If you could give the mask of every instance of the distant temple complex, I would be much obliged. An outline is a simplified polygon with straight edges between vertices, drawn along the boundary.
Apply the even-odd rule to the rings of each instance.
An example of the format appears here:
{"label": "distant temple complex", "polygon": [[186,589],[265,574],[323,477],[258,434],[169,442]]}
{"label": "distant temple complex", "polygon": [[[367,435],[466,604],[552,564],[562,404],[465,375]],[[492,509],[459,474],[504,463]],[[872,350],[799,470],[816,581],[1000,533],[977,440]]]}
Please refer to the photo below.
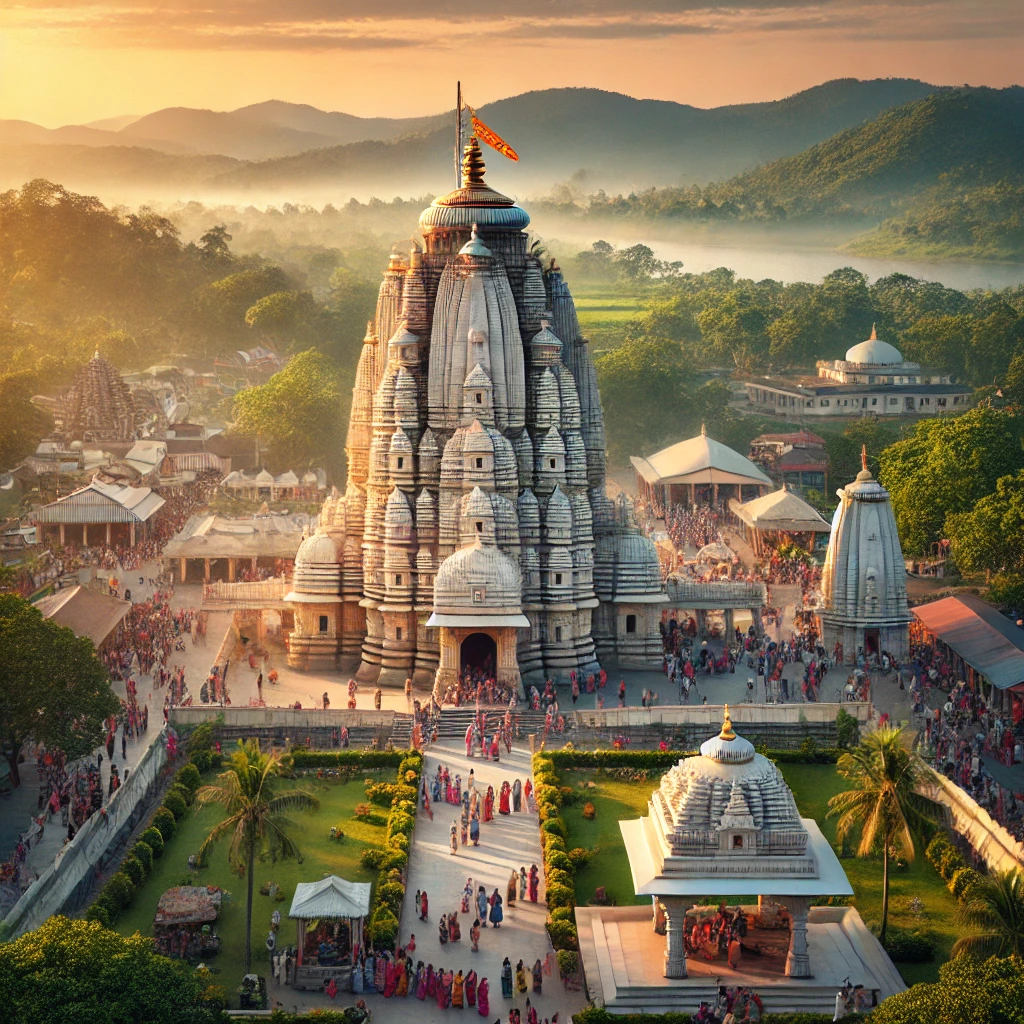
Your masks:
{"label": "distant temple complex", "polygon": [[919,363],[906,361],[894,346],[878,338],[873,326],[870,338],[851,347],[843,360],[817,361],[817,376],[799,375],[759,378],[745,383],[750,404],[759,412],[797,419],[858,416],[929,415],[965,411],[970,403],[971,389],[953,382],[951,375],[925,372]]}
{"label": "distant temple complex", "polygon": [[658,626],[664,594],[656,550],[634,525],[630,503],[607,498],[604,426],[594,367],[568,288],[553,260],[546,270],[528,244],[529,214],[486,184],[479,144],[472,137],[464,152],[461,187],[435,200],[419,219],[426,247],[390,260],[358,365],[347,440],[348,480],[345,495],[334,493],[325,501],[316,534],[299,546],[291,602],[296,625],[289,638],[289,663],[297,667],[358,666],[358,679],[401,686],[408,677],[445,687],[465,667],[485,667],[503,683],[595,672],[603,660],[639,667],[658,664],[661,650]]}

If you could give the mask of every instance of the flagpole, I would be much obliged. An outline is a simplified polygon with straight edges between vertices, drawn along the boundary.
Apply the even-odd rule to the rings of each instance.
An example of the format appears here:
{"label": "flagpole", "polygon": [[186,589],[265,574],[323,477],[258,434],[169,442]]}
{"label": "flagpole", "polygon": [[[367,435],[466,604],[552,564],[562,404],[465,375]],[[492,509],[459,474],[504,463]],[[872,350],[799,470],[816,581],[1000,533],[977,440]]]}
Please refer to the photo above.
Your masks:
{"label": "flagpole", "polygon": [[456,141],[454,158],[455,170],[455,184],[456,188],[461,187],[461,165],[462,143],[462,111],[463,103],[461,89],[461,81],[457,81],[456,127]]}

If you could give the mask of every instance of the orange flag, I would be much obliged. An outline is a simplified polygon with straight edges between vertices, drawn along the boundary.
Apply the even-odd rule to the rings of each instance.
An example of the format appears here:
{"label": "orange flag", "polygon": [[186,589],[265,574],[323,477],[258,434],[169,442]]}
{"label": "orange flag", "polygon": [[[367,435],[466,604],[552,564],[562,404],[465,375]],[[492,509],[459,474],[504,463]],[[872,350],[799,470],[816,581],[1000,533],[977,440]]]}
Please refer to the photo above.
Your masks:
{"label": "orange flag", "polygon": [[486,143],[504,156],[514,161],[518,161],[519,157],[511,146],[491,129],[477,118],[473,109],[467,105],[471,116],[471,120],[474,132],[479,140]]}

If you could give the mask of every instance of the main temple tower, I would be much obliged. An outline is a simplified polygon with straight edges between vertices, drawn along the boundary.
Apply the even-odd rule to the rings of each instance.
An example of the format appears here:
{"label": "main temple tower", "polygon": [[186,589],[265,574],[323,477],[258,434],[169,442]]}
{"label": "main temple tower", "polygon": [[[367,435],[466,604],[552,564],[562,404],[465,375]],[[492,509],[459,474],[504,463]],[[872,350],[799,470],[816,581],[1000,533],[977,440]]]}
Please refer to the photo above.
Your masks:
{"label": "main temple tower", "polygon": [[401,686],[406,678],[447,683],[460,668],[490,655],[502,680],[555,678],[597,671],[600,658],[627,667],[650,667],[660,662],[659,607],[665,601],[656,549],[637,530],[627,503],[614,504],[605,495],[605,441],[596,373],[568,288],[553,260],[546,269],[529,247],[527,212],[487,184],[479,144],[473,136],[463,152],[461,187],[437,199],[419,218],[425,246],[389,261],[357,370],[346,449],[349,467],[346,493],[328,498],[317,529],[334,541],[338,568],[335,603],[324,603],[322,567],[312,572],[305,559],[323,558],[324,545],[304,544],[296,558],[296,586],[289,599],[312,607],[301,581],[318,578],[316,615],[298,615],[289,643],[290,665],[356,667],[359,680]]}

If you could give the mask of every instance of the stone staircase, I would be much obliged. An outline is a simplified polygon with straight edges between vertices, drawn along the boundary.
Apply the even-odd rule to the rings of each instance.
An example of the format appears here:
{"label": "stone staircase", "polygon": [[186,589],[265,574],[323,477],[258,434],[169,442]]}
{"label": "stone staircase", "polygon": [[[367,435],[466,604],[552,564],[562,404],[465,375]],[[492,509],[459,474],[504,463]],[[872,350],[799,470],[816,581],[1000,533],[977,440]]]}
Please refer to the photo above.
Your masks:
{"label": "stone staircase", "polygon": [[[475,720],[476,710],[472,705],[467,707],[446,707],[441,712],[438,723],[438,736],[439,740],[452,739],[464,740],[467,728]],[[532,733],[539,737],[544,733],[545,713],[529,710],[514,712],[519,721],[520,743],[525,742],[527,737]],[[507,708],[502,706],[485,707],[487,729],[489,733],[499,728],[504,718]],[[566,729],[571,728],[571,716],[567,716]]]}
{"label": "stone staircase", "polygon": [[390,738],[393,748],[398,749],[410,749],[412,744],[411,738],[414,716],[410,714],[395,712]]}

